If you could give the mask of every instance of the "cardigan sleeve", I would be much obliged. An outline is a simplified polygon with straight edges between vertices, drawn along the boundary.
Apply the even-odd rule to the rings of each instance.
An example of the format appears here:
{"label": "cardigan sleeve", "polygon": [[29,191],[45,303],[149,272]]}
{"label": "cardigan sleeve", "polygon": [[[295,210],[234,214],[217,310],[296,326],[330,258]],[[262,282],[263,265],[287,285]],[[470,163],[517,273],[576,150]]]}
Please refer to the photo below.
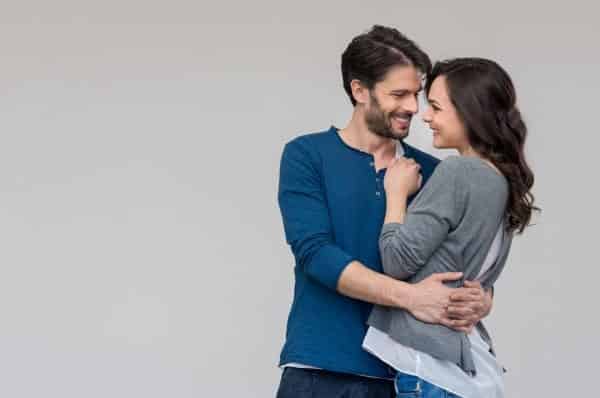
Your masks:
{"label": "cardigan sleeve", "polygon": [[403,280],[409,278],[420,270],[453,229],[458,225],[464,213],[468,194],[465,182],[465,169],[459,157],[454,156],[448,158],[441,162],[427,183],[416,197],[407,210],[404,223],[388,223],[383,225],[379,240],[379,246],[384,272],[394,278]]}

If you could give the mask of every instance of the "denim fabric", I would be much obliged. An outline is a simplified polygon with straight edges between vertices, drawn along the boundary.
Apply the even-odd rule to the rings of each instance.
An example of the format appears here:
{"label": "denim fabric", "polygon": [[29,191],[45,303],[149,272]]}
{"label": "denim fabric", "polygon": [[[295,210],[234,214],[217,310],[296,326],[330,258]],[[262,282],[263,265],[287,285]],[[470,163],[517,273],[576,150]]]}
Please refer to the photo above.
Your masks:
{"label": "denim fabric", "polygon": [[395,379],[394,384],[397,398],[460,398],[460,397],[423,380],[415,376],[398,373]]}
{"label": "denim fabric", "polygon": [[393,380],[385,380],[319,370],[288,367],[284,369],[277,394],[277,398],[395,398],[394,385]]}

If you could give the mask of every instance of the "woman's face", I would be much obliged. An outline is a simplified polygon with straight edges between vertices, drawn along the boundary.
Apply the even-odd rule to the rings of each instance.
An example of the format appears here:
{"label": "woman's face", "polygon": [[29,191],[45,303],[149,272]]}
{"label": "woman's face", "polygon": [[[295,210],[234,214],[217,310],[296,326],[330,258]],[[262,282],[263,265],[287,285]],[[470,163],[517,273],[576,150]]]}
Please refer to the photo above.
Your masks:
{"label": "woman's face", "polygon": [[446,79],[444,75],[436,77],[431,86],[428,97],[429,105],[425,111],[423,119],[433,131],[433,146],[440,149],[445,148],[453,148],[459,150],[461,153],[469,147],[466,129],[450,99],[446,84]]}

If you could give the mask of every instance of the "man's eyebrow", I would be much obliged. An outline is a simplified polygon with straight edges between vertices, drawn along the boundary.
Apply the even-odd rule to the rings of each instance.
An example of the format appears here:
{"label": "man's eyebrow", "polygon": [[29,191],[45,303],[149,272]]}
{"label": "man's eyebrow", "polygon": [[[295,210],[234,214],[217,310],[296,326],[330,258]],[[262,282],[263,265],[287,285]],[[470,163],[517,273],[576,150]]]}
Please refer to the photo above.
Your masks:
{"label": "man's eyebrow", "polygon": [[[410,90],[406,89],[394,89],[396,90],[391,90],[390,93],[402,93],[402,94],[410,92]],[[419,87],[417,91],[414,92],[416,93],[420,93],[423,91],[423,87]]]}

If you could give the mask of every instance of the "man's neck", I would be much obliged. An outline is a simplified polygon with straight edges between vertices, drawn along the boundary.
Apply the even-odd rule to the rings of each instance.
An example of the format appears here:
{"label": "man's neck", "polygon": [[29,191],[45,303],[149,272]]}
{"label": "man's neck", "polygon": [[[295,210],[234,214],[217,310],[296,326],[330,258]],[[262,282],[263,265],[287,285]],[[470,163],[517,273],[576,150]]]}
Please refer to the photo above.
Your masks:
{"label": "man's neck", "polygon": [[383,160],[395,157],[397,141],[390,138],[385,138],[378,135],[369,130],[364,120],[364,116],[356,108],[351,119],[347,126],[340,131],[340,135],[348,145],[361,151],[371,154],[374,158]]}

